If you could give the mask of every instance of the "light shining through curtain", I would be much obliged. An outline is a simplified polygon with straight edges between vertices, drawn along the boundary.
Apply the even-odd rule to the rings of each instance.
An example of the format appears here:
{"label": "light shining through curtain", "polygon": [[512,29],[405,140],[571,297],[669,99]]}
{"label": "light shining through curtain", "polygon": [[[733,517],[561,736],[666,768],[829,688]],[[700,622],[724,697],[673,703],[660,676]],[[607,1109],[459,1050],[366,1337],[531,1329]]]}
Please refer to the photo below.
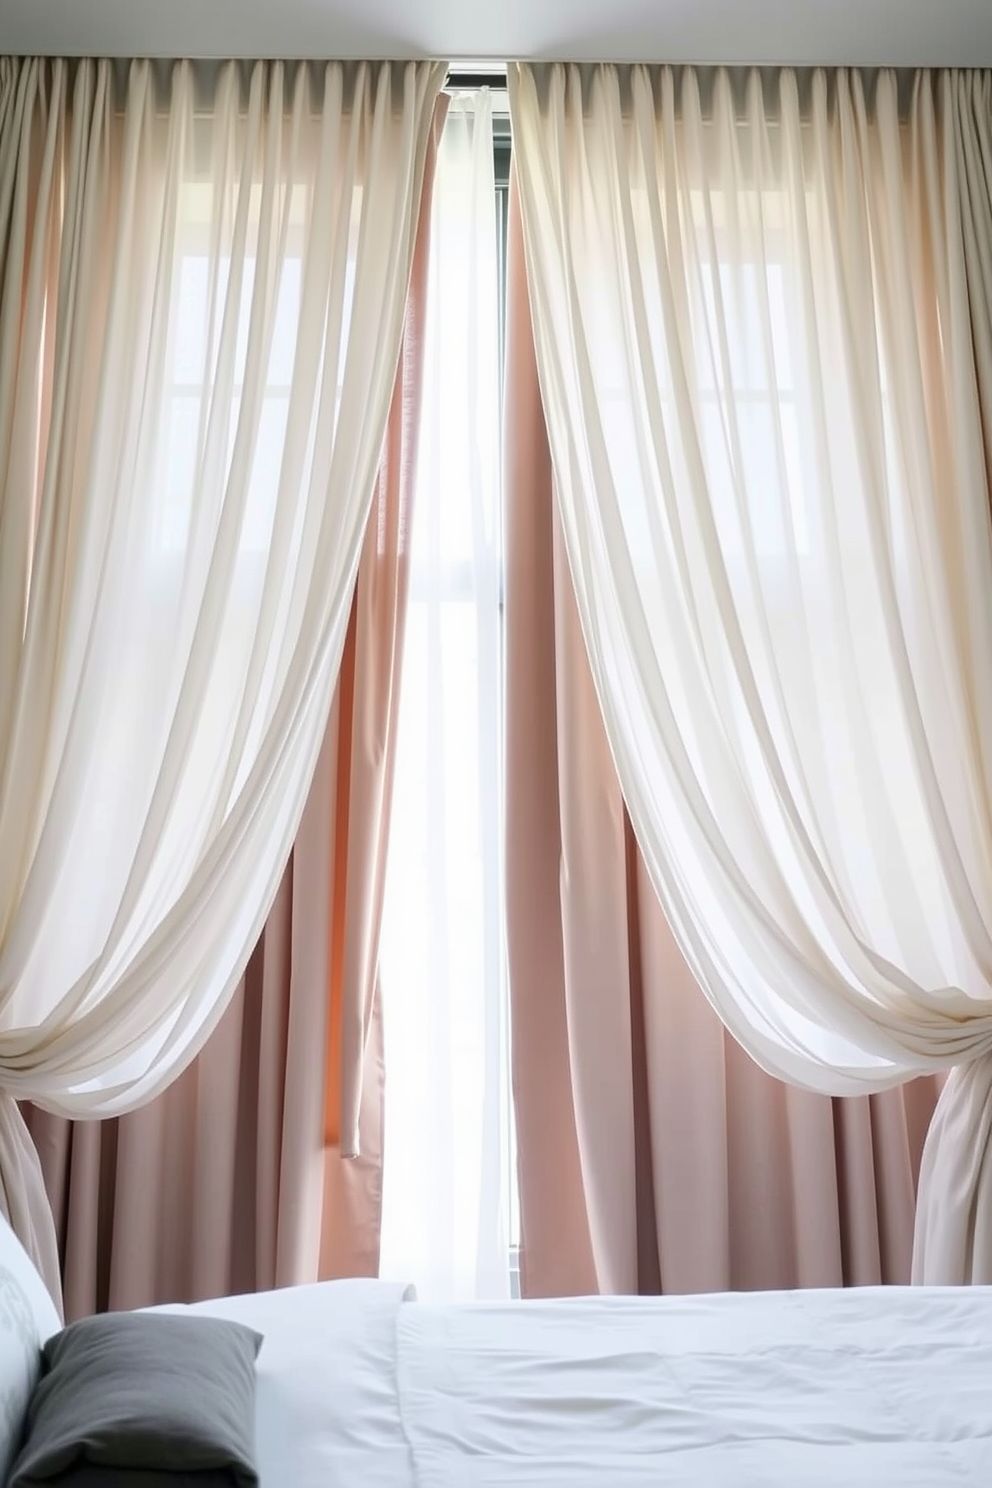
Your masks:
{"label": "light shining through curtain", "polygon": [[66,1118],[119,1116],[159,1094],[194,1057],[218,1024],[266,918],[297,829],[329,713],[392,392],[440,69],[437,65],[229,63],[220,68],[0,57],[0,840],[0,1203],[57,1288],[56,1240],[39,1168],[14,1098],[29,1099]]}
{"label": "light shining through curtain", "polygon": [[921,70],[907,83],[890,70],[774,73],[514,64],[508,76],[537,357],[569,558],[607,733],[644,859],[682,952],[725,1025],[770,1074],[827,1095],[863,1094],[950,1067],[924,1151],[918,1189],[913,1278],[933,1285],[992,1280],[992,1147],[992,553],[989,482],[992,82],[986,72]]}
{"label": "light shining through curtain", "polygon": [[509,1295],[507,1216],[509,1156],[501,897],[501,607],[499,258],[490,95],[486,92],[453,97],[439,153],[434,194],[420,453],[411,542],[411,578],[380,964],[384,1015],[386,1079],[381,1276],[414,1281],[423,1300],[494,1298]]}
{"label": "light shining through curtain", "polygon": [[606,727],[641,850],[684,955],[726,1025],[771,1074],[828,1095],[867,1093],[992,1047],[992,804],[988,496],[954,174],[943,163],[956,83],[945,74],[921,75],[904,118],[894,75],[814,74],[804,95],[795,74],[715,76],[709,99],[693,70],[520,68],[510,70],[510,92],[539,368],[571,566]]}

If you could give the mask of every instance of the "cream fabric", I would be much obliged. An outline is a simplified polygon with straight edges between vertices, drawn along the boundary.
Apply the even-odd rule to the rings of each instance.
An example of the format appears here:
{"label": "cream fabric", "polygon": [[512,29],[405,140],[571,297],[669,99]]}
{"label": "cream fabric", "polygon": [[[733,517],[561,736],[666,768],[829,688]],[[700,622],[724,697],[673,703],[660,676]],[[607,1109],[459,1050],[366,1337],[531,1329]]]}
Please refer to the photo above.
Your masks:
{"label": "cream fabric", "polygon": [[[184,63],[162,69],[135,62],[121,79],[111,63],[0,62],[0,749],[0,1086],[66,1116],[119,1114],[148,1100],[178,1075],[218,1023],[268,912],[294,837],[327,722],[397,363],[426,146],[441,70],[430,64],[222,67],[210,76]],[[1,1150],[28,1141],[9,1098],[3,1105]]]}
{"label": "cream fabric", "polygon": [[924,1077],[879,1094],[834,1099],[785,1084],[760,1070],[727,1032],[699,990],[673,937],[633,839],[589,667],[561,533],[533,350],[517,195],[511,182],[507,233],[506,356],[504,421],[506,766],[505,798],[506,938],[520,1219],[520,1283],[525,1297],[602,1292],[676,1293],[902,1283],[910,1281],[917,1179],[924,1144],[943,1076]]}
{"label": "cream fabric", "polygon": [[[157,1099],[117,1120],[69,1122],[31,1105],[21,1107],[40,1157],[59,1238],[66,1317],[298,1285],[335,1276],[375,1275],[378,1268],[382,1181],[381,997],[364,979],[364,956],[354,958],[360,972],[344,973],[350,946],[376,943],[396,719],[418,437],[431,222],[431,175],[448,99],[438,97],[425,170],[401,353],[334,704],[293,849],[261,937],[222,1020],[195,1060]],[[344,1157],[328,1117],[341,1113],[346,1071],[358,1057],[360,1155]],[[363,1031],[356,1057],[332,1033],[350,1016]],[[366,1031],[365,1008],[375,992]]]}
{"label": "cream fabric", "polygon": [[[609,738],[644,858],[681,948],[720,1017],[764,1068],[803,1087],[833,1094],[859,1094],[990,1053],[992,1039],[992,542],[971,285],[989,269],[987,174],[987,82],[951,74],[919,74],[903,122],[895,75],[881,72],[870,97],[859,74],[797,76],[749,74],[736,98],[727,73],[519,67],[510,70],[511,100],[538,362],[576,596]],[[920,1214],[941,1201],[925,1168]],[[960,206],[970,158],[971,241]]]}

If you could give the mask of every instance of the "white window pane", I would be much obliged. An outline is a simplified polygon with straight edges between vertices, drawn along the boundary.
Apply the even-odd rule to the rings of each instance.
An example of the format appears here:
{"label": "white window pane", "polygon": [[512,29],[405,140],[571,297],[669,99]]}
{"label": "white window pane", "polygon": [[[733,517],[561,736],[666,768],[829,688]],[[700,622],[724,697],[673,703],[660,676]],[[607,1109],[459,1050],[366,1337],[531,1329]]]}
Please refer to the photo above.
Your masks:
{"label": "white window pane", "polygon": [[414,1281],[422,1298],[438,1300],[509,1295],[509,1273],[505,1213],[508,1176],[506,1022],[502,948],[501,807],[501,722],[498,253],[491,132],[481,141],[471,118],[453,102],[442,144],[435,189],[419,460],[411,542],[412,567],[380,958],[387,1074],[381,1274]]}

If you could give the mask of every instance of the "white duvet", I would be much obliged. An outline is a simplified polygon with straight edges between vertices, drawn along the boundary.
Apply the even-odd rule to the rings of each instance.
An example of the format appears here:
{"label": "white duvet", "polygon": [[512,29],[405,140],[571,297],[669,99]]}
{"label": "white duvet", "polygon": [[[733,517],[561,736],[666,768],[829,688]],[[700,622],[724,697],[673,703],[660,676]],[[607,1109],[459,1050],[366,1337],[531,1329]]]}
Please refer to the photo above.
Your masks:
{"label": "white duvet", "polygon": [[992,1488],[992,1289],[811,1292],[657,1300],[609,1299],[441,1308],[405,1301],[403,1289],[359,1281],[203,1305],[206,1311],[243,1319],[267,1335],[259,1359],[258,1411],[262,1488],[648,1488],[963,1488]]}
{"label": "white duvet", "polygon": [[947,1488],[953,1485],[992,1485],[992,1290],[938,1292],[909,1289],[721,1296],[710,1299],[614,1300],[442,1309],[403,1307],[398,1320],[398,1392],[417,1488],[626,1488],[630,1485],[691,1488]]}

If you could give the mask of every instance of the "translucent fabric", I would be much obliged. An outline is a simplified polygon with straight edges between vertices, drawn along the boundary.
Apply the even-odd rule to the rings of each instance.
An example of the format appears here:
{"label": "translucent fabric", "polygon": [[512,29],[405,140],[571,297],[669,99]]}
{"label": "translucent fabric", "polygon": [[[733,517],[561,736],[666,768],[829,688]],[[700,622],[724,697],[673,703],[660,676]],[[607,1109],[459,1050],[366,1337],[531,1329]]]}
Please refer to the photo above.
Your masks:
{"label": "translucent fabric", "polygon": [[[644,858],[682,951],[722,1020],[767,1071],[830,1095],[862,1093],[990,1054],[992,1046],[992,559],[989,511],[989,285],[992,275],[988,78],[978,74],[919,73],[902,101],[896,75],[750,73],[514,66],[509,79],[537,357],[570,565],[607,733]],[[920,1205],[924,1231],[936,1207],[934,1167],[925,1160]],[[958,1220],[974,1200],[985,1143],[964,1178]],[[978,1084],[988,1097],[992,1062],[984,1058]],[[956,1100],[953,1078],[940,1104]]]}
{"label": "translucent fabric", "polygon": [[[68,1116],[121,1114],[161,1091],[194,1056],[220,1018],[265,920],[290,850],[327,722],[396,370],[428,134],[442,71],[434,65],[132,65],[30,60],[0,61],[0,841],[0,1087]],[[16,1142],[15,1111],[6,1103],[2,1122]]]}

